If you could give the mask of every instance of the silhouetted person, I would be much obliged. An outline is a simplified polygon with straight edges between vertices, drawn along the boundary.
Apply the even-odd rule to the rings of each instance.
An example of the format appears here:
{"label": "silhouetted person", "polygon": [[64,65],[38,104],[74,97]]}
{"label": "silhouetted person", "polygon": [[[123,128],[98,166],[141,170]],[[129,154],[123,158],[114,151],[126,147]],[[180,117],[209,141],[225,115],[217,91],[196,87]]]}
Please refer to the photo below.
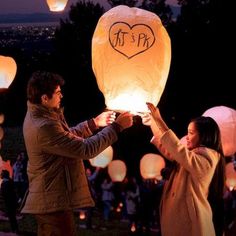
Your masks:
{"label": "silhouetted person", "polygon": [[2,180],[1,187],[1,192],[4,202],[5,206],[6,214],[9,219],[11,227],[11,231],[15,233],[18,233],[18,226],[17,219],[16,217],[18,204],[17,203],[17,198],[14,186],[14,182],[13,181],[10,177],[9,172],[6,170],[2,170],[1,175]]}

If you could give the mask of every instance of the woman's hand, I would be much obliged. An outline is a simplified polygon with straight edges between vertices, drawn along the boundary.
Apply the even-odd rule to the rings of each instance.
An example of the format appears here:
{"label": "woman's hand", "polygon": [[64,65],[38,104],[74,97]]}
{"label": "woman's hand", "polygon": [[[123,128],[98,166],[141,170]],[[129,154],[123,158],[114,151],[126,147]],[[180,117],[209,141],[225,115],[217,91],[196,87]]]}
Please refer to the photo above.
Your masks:
{"label": "woman's hand", "polygon": [[169,129],[168,127],[162,118],[160,113],[159,108],[155,107],[152,103],[147,102],[148,109],[150,110],[152,118],[151,127],[152,130],[154,135],[158,135],[159,136],[161,135]]}
{"label": "woman's hand", "polygon": [[146,104],[147,104],[149,111],[150,109],[151,114],[155,120],[159,120],[162,119],[159,109],[160,108],[155,107],[152,103],[147,102]]}
{"label": "woman's hand", "polygon": [[160,133],[159,128],[158,128],[156,123],[154,119],[151,114],[152,113],[142,113],[140,114],[142,121],[143,125],[150,126],[151,130],[152,130],[153,134],[158,135]]}

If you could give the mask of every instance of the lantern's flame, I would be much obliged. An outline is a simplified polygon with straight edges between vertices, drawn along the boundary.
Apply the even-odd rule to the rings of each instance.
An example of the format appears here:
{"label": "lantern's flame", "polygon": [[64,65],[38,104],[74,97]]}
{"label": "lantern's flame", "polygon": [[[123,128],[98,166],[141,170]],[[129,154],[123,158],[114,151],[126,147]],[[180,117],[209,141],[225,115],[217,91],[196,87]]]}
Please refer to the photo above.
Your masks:
{"label": "lantern's flame", "polygon": [[142,96],[142,93],[132,93],[132,91],[128,94],[121,94],[114,98],[106,102],[107,106],[108,109],[116,111],[129,111],[134,114],[138,113],[139,112],[148,112],[148,110],[144,96]]}

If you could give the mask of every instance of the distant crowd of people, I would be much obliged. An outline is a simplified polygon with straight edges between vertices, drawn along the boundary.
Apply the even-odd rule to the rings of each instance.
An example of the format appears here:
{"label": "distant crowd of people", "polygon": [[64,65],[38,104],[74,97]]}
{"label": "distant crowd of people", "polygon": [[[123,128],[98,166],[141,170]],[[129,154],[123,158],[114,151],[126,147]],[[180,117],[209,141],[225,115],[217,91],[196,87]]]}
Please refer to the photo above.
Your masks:
{"label": "distant crowd of people", "polygon": [[147,180],[143,179],[138,181],[136,177],[132,176],[128,176],[121,182],[113,182],[105,169],[97,168],[93,171],[94,167],[89,167],[85,169],[88,176],[89,184],[96,206],[82,209],[86,212],[85,223],[87,229],[92,229],[96,227],[92,222],[93,214],[90,212],[95,210],[100,212],[103,218],[103,230],[108,226],[110,221],[117,218],[118,211],[120,220],[128,223],[128,231],[135,233],[135,232],[144,233],[147,235],[150,233],[152,228],[160,232],[159,215],[159,205],[165,180]]}
{"label": "distant crowd of people", "polygon": [[[117,219],[117,208],[120,212],[119,217],[120,220],[128,223],[128,230],[132,234],[145,235],[149,235],[154,228],[157,236],[161,236],[159,208],[165,182],[170,177],[170,173],[173,166],[169,165],[161,171],[162,179],[160,180],[144,179],[138,180],[133,176],[128,176],[120,183],[112,182],[106,170],[102,168],[86,167],[86,173],[90,191],[96,204],[92,207],[81,208],[85,213],[85,225],[86,229],[94,229],[99,226],[94,224],[93,219],[95,216],[94,211],[98,212],[104,218],[102,230],[106,229],[106,227],[113,219]],[[19,233],[19,228],[17,220],[17,215],[20,215],[20,206],[28,187],[28,179],[26,170],[27,164],[27,155],[22,151],[16,158],[15,162],[12,165],[12,178],[8,170],[2,170],[1,177],[2,181],[1,186],[1,195],[4,201],[6,216],[8,217],[12,232]],[[232,190],[226,189],[223,196],[224,202],[223,223],[224,231],[231,232],[236,225],[236,190]]]}

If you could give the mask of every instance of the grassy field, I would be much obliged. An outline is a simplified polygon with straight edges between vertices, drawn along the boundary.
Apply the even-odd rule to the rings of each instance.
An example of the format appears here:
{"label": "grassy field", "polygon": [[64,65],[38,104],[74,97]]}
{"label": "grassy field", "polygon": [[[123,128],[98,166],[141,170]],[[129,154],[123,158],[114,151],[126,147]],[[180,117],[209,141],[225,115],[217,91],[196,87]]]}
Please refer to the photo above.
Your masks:
{"label": "grassy field", "polygon": [[[96,228],[90,230],[86,229],[83,228],[83,223],[78,220],[77,221],[77,230],[79,235],[88,236],[103,236],[107,235],[113,236],[124,235],[129,235],[129,231],[127,229],[128,224],[121,223],[117,220],[113,220],[109,222],[109,226],[108,224],[104,225],[99,219],[94,219]],[[19,223],[20,235],[25,236],[36,236],[36,224],[33,218],[29,215],[25,215],[22,219],[18,220]],[[7,221],[0,221],[0,228],[1,232],[8,232],[10,231],[9,222]]]}
{"label": "grassy field", "polygon": [[[79,219],[79,216],[76,212],[75,216],[78,234],[78,235],[89,236],[103,236],[107,235],[112,236],[116,236],[120,235],[121,236],[130,235],[129,233],[128,222],[122,222],[118,219],[112,219],[108,222],[107,223],[103,221],[102,217],[99,212],[96,212],[96,213],[93,219],[93,229],[86,229],[85,227],[85,223],[84,221]],[[37,228],[36,223],[34,219],[31,215],[25,215],[19,215],[18,220],[20,235],[25,236],[37,236],[36,232]],[[10,227],[9,223],[6,219],[2,220],[0,218],[0,234],[1,236],[1,232],[10,232]]]}
{"label": "grassy field", "polygon": [[[124,222],[117,218],[111,219],[108,223],[104,222],[101,213],[97,211],[93,219],[93,224],[94,228],[90,230],[91,229],[85,229],[85,222],[79,219],[78,212],[75,216],[77,227],[78,236],[135,236],[160,236],[157,230],[153,230],[148,234],[139,232],[135,233],[131,233],[129,230],[128,222]],[[18,220],[20,232],[19,236],[37,236],[36,231],[37,228],[36,223],[33,217],[28,215],[21,216]],[[13,236],[13,234],[4,234],[10,231],[10,226],[8,221],[0,219],[0,236]],[[226,229],[224,236],[236,236],[236,221],[230,228]]]}
{"label": "grassy field", "polygon": [[[78,235],[85,236],[122,236],[137,235],[137,236],[141,235],[158,236],[157,231],[153,230],[149,234],[140,232],[136,233],[131,233],[129,227],[128,221],[121,221],[121,216],[117,213],[112,212],[111,218],[108,222],[104,222],[102,214],[101,209],[96,209],[94,212],[94,216],[92,220],[93,229],[85,229],[85,220],[79,219],[79,212],[75,212],[75,217]],[[20,236],[36,236],[37,228],[36,222],[32,216],[27,214],[18,214],[18,221],[20,233]],[[1,197],[0,200],[0,236],[4,235],[4,233],[10,232],[10,226],[9,222],[5,216],[4,218],[4,207]]]}
{"label": "grassy field", "polygon": [[[112,219],[108,221],[110,222],[104,222],[102,216],[97,212],[94,218],[93,219],[93,229],[86,229],[85,226],[85,222],[81,220],[80,220],[78,215],[76,215],[76,222],[78,235],[85,236],[124,236],[137,235],[137,236],[141,235],[158,236],[158,233],[155,231],[151,231],[149,234],[145,233],[137,232],[139,233],[131,233],[129,229],[128,222],[123,222],[118,219]],[[22,216],[21,214],[18,219],[19,228],[20,232],[19,236],[37,236],[36,232],[37,228],[36,223],[34,219],[31,215],[26,215]],[[4,233],[10,232],[10,226],[8,221],[6,220],[1,220],[0,218],[0,236]]]}

